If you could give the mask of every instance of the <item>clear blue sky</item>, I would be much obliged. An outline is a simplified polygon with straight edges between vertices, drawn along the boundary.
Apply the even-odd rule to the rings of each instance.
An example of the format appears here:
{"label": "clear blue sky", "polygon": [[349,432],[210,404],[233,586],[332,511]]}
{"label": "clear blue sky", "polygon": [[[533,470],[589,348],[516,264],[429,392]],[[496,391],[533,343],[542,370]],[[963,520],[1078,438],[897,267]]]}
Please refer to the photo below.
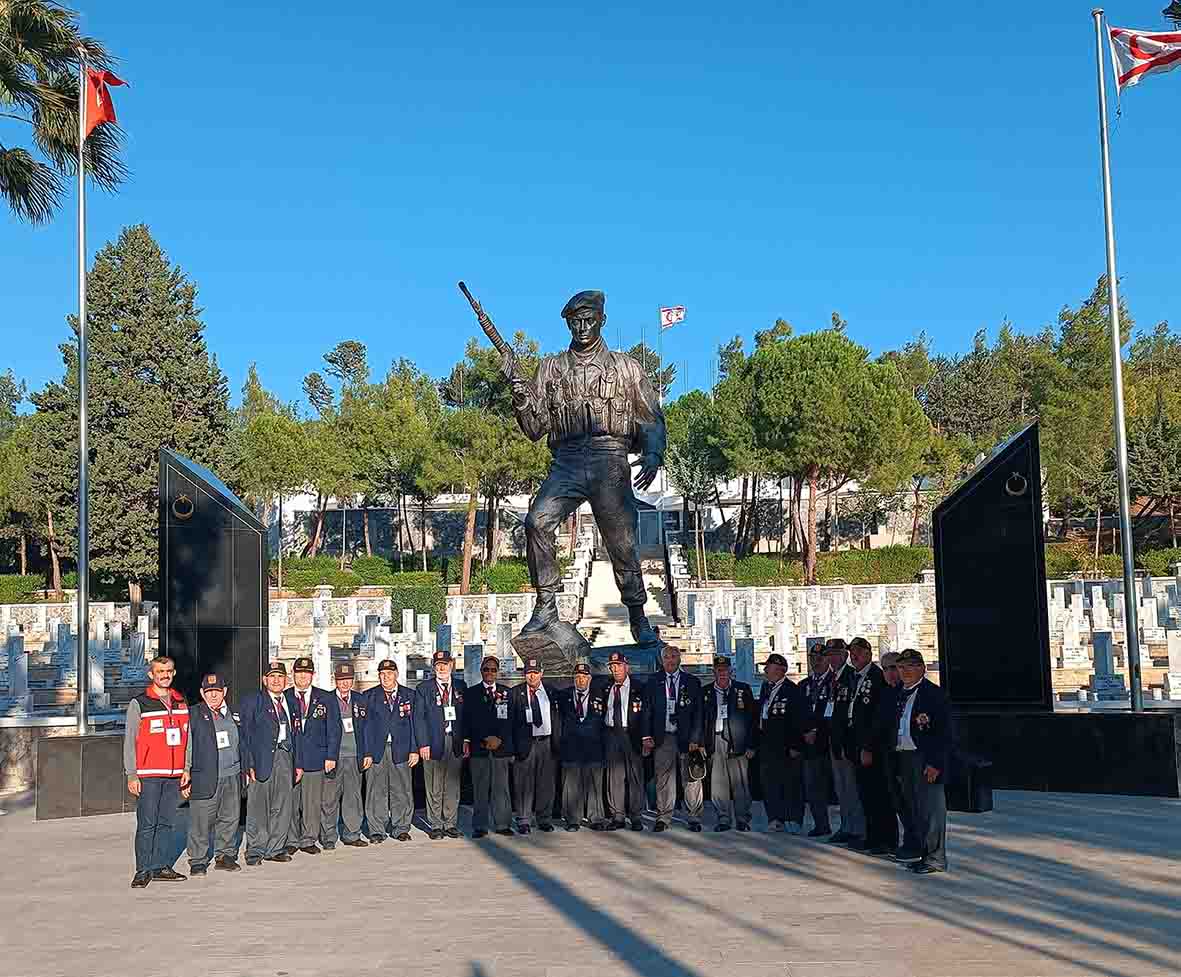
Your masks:
{"label": "clear blue sky", "polygon": [[[716,343],[787,318],[801,332],[822,326],[839,309],[853,337],[877,353],[927,330],[940,350],[963,350],[977,329],[1009,320],[1033,331],[1087,295],[1104,267],[1092,28],[1089,3],[960,4],[795,2],[528,4],[457,3],[350,5],[94,0],[84,4],[83,27],[109,44],[132,88],[114,91],[132,177],[118,195],[89,194],[91,254],[125,225],[144,221],[199,288],[209,340],[237,395],[249,363],[257,360],[265,384],[291,400],[324,351],[343,338],[364,341],[377,372],[401,354],[442,375],[478,329],[454,282],[464,277],[505,333],[522,327],[551,350],[566,342],[559,308],[579,288],[606,290],[610,342],[654,339],[658,305],[685,304],[689,318],[666,334],[665,358],[689,362],[689,384],[705,385]],[[1181,215],[1181,73],[1154,77],[1126,95],[1113,146],[1121,277],[1138,324],[1180,318],[1177,222]],[[65,315],[76,307],[72,197],[54,225],[35,229],[0,213],[0,362],[36,386],[59,374]],[[1161,30],[1163,0],[1128,0],[1108,10],[1113,25]]]}

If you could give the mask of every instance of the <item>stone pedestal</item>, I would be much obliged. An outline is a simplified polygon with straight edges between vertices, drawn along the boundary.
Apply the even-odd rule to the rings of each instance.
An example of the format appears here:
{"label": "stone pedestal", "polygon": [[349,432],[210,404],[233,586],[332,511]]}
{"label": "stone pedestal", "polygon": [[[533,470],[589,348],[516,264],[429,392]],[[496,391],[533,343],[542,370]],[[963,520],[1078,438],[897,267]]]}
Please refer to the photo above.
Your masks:
{"label": "stone pedestal", "polygon": [[466,643],[464,647],[463,655],[464,659],[463,677],[466,684],[470,689],[481,683],[480,667],[484,653],[484,647],[482,643]]}
{"label": "stone pedestal", "polygon": [[732,640],[732,620],[725,618],[719,618],[715,623],[715,654],[729,657],[733,655]]}
{"label": "stone pedestal", "polygon": [[734,672],[736,680],[751,684],[754,680],[754,650],[755,638],[737,638],[735,643]]}

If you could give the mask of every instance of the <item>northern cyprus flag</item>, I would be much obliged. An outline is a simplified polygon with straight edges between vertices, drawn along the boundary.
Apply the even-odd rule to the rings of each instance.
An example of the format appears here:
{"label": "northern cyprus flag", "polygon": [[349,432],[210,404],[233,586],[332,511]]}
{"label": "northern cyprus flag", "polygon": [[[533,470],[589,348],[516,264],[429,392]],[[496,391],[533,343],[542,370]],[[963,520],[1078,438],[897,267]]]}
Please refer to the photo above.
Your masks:
{"label": "northern cyprus flag", "polygon": [[1119,89],[1136,85],[1147,75],[1167,72],[1181,66],[1181,32],[1147,32],[1118,28],[1109,28],[1110,41],[1113,63]]}

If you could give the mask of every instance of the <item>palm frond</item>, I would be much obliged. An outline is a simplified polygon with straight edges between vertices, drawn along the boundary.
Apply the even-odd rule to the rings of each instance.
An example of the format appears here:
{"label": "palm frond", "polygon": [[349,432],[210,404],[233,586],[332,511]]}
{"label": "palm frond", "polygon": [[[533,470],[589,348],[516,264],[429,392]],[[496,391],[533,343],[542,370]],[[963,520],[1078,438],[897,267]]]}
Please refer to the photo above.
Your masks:
{"label": "palm frond", "polygon": [[18,217],[33,223],[43,223],[49,220],[60,204],[63,193],[61,176],[51,167],[37,160],[21,148],[6,149],[0,145],[0,196],[4,197]]}

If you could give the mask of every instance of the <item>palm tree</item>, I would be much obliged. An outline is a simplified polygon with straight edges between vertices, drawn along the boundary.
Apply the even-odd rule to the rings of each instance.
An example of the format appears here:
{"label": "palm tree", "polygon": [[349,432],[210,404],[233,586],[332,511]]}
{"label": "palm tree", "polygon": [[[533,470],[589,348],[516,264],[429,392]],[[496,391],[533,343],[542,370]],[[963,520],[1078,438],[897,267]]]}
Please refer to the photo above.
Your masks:
{"label": "palm tree", "polygon": [[[60,206],[68,178],[77,174],[79,55],[84,50],[88,63],[99,69],[111,67],[111,58],[99,41],[80,35],[73,11],[46,0],[0,0],[0,193],[18,218],[34,223],[46,223]],[[99,186],[111,191],[127,174],[121,158],[122,132],[111,123],[97,127],[86,142],[86,171]],[[23,142],[29,137],[38,154],[11,142]]]}

